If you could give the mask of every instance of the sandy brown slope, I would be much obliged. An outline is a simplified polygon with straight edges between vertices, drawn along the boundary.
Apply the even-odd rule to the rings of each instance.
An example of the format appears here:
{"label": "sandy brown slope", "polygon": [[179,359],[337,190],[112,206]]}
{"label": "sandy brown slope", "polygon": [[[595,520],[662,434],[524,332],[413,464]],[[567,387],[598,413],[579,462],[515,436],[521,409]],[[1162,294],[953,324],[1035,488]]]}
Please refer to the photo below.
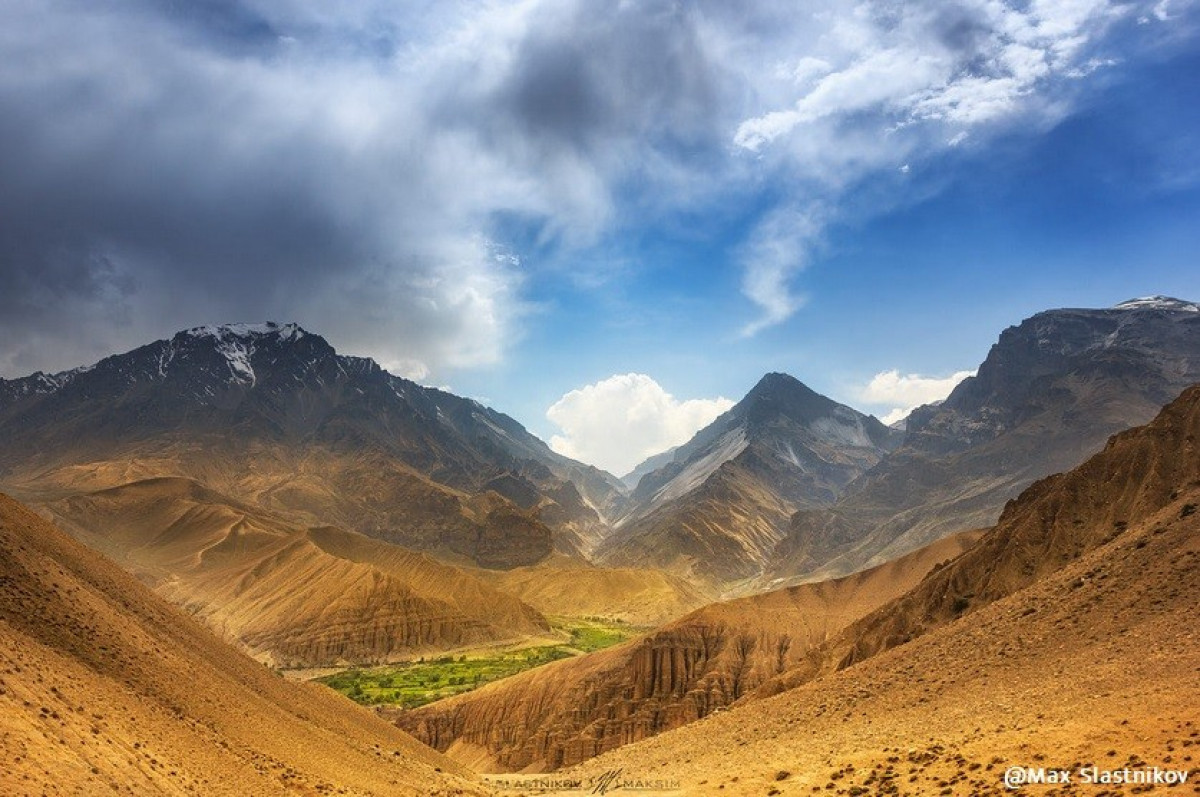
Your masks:
{"label": "sandy brown slope", "polygon": [[224,636],[263,660],[282,666],[308,666],[379,661],[422,652],[522,638],[549,630],[546,621],[532,608],[460,569],[434,561],[428,556],[336,528],[304,529],[270,513],[244,505],[185,479],[147,480],[52,502],[47,507],[75,536],[107,554],[153,586],[159,594],[187,608]]}
{"label": "sandy brown slope", "polygon": [[[473,494],[438,483],[409,466],[369,449],[341,450],[317,443],[299,447],[262,440],[242,440],[223,432],[191,437],[180,435],[145,441],[115,441],[99,452],[66,452],[48,464],[32,457],[11,468],[0,480],[4,489],[28,503],[41,503],[154,478],[187,478],[241,502],[283,517],[297,526],[336,525],[409,548],[425,551],[447,560],[497,569],[535,563],[550,554],[555,544],[554,534],[536,519],[534,510],[523,510],[491,490]],[[575,546],[565,536],[561,541],[572,551]]]}
{"label": "sandy brown slope", "polygon": [[600,757],[560,776],[588,780],[612,771],[677,787],[644,793],[747,795],[854,794],[929,795],[1073,794],[1114,796],[1140,793],[1141,787],[1074,784],[1072,788],[1028,787],[1015,793],[1002,787],[1002,772],[1010,766],[1062,768],[1076,773],[1087,764],[1107,769],[1156,767],[1192,770],[1186,786],[1155,789],[1150,794],[1200,794],[1196,771],[1200,756],[1200,636],[1194,620],[1200,613],[1200,515],[1180,516],[1185,506],[1200,501],[1200,491],[1193,489],[1112,541],[1024,590],[913,641],[848,668],[767,699],[750,701],[686,727]]}
{"label": "sandy brown slope", "polygon": [[[1138,768],[1142,765],[1191,768],[1200,744],[1200,717],[1194,699],[1200,692],[1200,643],[1194,620],[1200,611],[1200,389],[1188,390],[1148,425],[1113,437],[1103,451],[1076,470],[1038,482],[1007,508],[999,524],[974,547],[904,596],[853,624],[804,664],[759,690],[758,695],[787,690],[770,699],[748,699],[727,714],[588,763],[583,775],[613,767],[681,782],[688,792],[754,793],[829,790],[838,793],[1003,793],[999,775],[1006,766]],[[1183,793],[1200,793],[1194,781]]]}
{"label": "sandy brown slope", "polygon": [[708,602],[712,598],[684,580],[661,570],[633,568],[612,568],[589,566],[562,556],[545,563],[506,571],[481,571],[480,577],[546,614],[579,617],[599,617],[618,620],[639,626],[655,626],[680,617]]}
{"label": "sandy brown slope", "polygon": [[469,782],[459,767],[330,691],[285,681],[225,644],[100,555],[82,546],[6,496],[0,496],[0,762],[0,792],[7,794],[332,794],[426,795],[484,791]]}
{"label": "sandy brown slope", "polygon": [[933,567],[957,555],[978,536],[970,533],[946,539],[885,566],[834,581],[791,587],[760,596],[709,605],[645,637],[608,650],[544,667],[468,694],[403,714],[400,725],[431,745],[491,771],[545,770],[570,765],[605,751],[692,722],[726,706],[799,663],[844,626],[912,587]]}

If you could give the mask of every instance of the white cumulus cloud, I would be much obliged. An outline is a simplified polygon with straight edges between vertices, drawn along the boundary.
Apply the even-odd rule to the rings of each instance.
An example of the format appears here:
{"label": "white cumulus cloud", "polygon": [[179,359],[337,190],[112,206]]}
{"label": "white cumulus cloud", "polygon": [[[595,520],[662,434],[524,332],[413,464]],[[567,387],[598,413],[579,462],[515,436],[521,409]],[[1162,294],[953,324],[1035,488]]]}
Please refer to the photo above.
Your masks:
{"label": "white cumulus cloud", "polygon": [[915,374],[902,374],[896,369],[876,373],[864,388],[858,391],[858,398],[866,404],[891,408],[879,417],[884,423],[891,424],[908,416],[916,407],[945,399],[956,386],[966,378],[974,375],[974,371],[958,371],[946,377],[932,377]]}
{"label": "white cumulus cloud", "polygon": [[564,432],[551,438],[550,447],[559,453],[599,467],[618,475],[627,473],[647,457],[687,441],[698,431],[732,406],[734,402],[725,398],[679,400],[669,393],[649,375],[627,372],[568,392],[547,410],[546,417]]}

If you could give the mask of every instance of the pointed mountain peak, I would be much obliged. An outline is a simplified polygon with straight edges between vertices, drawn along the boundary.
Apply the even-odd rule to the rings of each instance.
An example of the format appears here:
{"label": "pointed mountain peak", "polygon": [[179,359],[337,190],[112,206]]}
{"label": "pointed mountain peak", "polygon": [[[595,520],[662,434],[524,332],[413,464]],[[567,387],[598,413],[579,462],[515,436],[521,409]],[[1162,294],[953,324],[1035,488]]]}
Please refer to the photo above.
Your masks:
{"label": "pointed mountain peak", "polygon": [[814,391],[796,378],[784,373],[773,372],[765,375],[731,412],[753,422],[769,420],[776,417],[785,416],[797,421],[809,421],[832,414],[842,405]]}
{"label": "pointed mountain peak", "polygon": [[809,393],[814,393],[807,386],[791,375],[780,372],[770,372],[763,376],[749,392],[747,398],[758,395],[769,395],[792,391],[799,391]]}
{"label": "pointed mountain peak", "polygon": [[1164,310],[1200,313],[1200,304],[1189,302],[1175,298],[1161,295],[1136,298],[1119,303],[1112,309],[1123,310]]}

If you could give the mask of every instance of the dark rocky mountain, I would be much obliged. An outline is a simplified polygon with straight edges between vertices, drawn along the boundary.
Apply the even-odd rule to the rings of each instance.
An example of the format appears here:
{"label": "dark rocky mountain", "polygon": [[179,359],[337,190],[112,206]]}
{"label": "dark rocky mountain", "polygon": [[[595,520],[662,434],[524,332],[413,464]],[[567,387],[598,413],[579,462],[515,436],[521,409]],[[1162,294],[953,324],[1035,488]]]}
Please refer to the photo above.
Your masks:
{"label": "dark rocky mountain", "polygon": [[156,476],[182,476],[314,525],[332,523],[388,540],[491,567],[511,567],[536,562],[555,550],[577,556],[597,543],[606,527],[602,514],[614,512],[622,497],[616,478],[555,453],[514,420],[479,403],[391,375],[370,359],[340,355],[322,338],[291,324],[201,326],[74,371],[0,382],[0,482],[27,498],[49,498]]}
{"label": "dark rocky mountain", "polygon": [[848,487],[834,506],[798,512],[773,557],[769,576],[779,580],[840,575],[894,558],[947,534],[994,523],[1008,500],[1039,478],[1073,467],[1100,449],[1112,433],[1149,421],[1161,407],[1200,379],[1200,305],[1162,296],[1125,302],[1109,309],[1065,309],[1042,312],[1003,332],[974,377],[963,381],[941,405],[921,407],[910,415],[903,444]]}
{"label": "dark rocky mountain", "polygon": [[598,553],[605,564],[651,564],[721,585],[757,575],[767,565],[770,553],[785,533],[790,515],[800,508],[830,506],[847,484],[871,467],[899,440],[900,434],[876,420],[818,394],[789,375],[774,373],[766,375],[740,402],[676,450],[670,462],[642,476],[631,496],[631,508]]}

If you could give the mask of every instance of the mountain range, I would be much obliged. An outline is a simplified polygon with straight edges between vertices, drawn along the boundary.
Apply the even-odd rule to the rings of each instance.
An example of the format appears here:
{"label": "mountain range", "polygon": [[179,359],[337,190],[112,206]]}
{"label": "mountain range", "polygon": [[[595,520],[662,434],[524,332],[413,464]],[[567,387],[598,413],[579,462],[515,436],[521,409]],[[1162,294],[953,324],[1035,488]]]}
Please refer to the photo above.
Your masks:
{"label": "mountain range", "polygon": [[[916,588],[844,629],[800,667],[722,711],[662,735],[610,751],[558,775],[584,781],[615,771],[640,774],[688,794],[968,794],[997,796],[1012,793],[1003,776],[1010,766],[1068,772],[1071,784],[1027,785],[1021,792],[1194,794],[1195,746],[1200,743],[1192,697],[1200,691],[1200,651],[1191,625],[1200,604],[1200,455],[1200,389],[1191,389],[1145,426],[1121,433],[1078,469],[1036,482],[1014,501],[974,547],[924,579]],[[1171,785],[1152,783],[1156,773],[1177,772]]]}
{"label": "mountain range", "polygon": [[1110,309],[1067,309],[1042,312],[1003,332],[974,377],[965,380],[941,403],[916,409],[910,416],[902,443],[875,467],[847,487],[833,506],[794,514],[786,536],[774,552],[765,580],[815,579],[847,573],[888,560],[954,531],[993,524],[1008,500],[1039,478],[1073,467],[1100,449],[1111,434],[1149,421],[1163,405],[1200,380],[1200,305],[1164,297],[1150,297],[1122,303]]}
{"label": "mountain range", "polygon": [[768,373],[741,401],[675,450],[667,463],[641,476],[630,497],[630,508],[596,552],[599,560],[607,564],[646,563],[720,585],[757,575],[767,567],[774,548],[783,537],[792,514],[800,509],[831,505],[849,483],[875,465],[888,450],[898,444],[901,435],[876,420],[818,394],[787,374]]}
{"label": "mountain range", "polygon": [[[837,728],[842,745],[873,718],[887,724],[886,714],[858,712],[860,701],[887,702],[886,685],[907,678],[925,686],[901,691],[926,714],[952,699],[936,690],[978,679],[994,686],[973,699],[1005,702],[1014,679],[1032,692],[1031,679],[1069,694],[1074,707],[1102,697],[1128,705],[1150,688],[1163,712],[1128,707],[1140,730],[1153,725],[1158,745],[1168,747],[1160,718],[1185,716],[1185,703],[1200,683],[1200,649],[1171,630],[1200,606],[1195,570],[1200,564],[1200,448],[1200,385],[1167,406],[1149,425],[1122,432],[1077,469],[1036,482],[1009,504],[995,526],[978,535],[939,544],[852,577],[793,587],[706,607],[639,640],[580,659],[561,662],[404,715],[399,725],[436,748],[500,771],[559,769],[601,755],[593,772],[623,765],[640,772],[664,749],[678,757],[652,769],[694,781],[686,750],[703,750],[726,769],[733,760],[760,783],[769,771],[759,759],[735,749],[772,727],[772,756],[787,759],[811,731],[782,717],[803,712],[811,721],[829,712],[852,728]],[[696,725],[696,733],[666,733],[660,745],[637,745],[638,753],[625,758],[618,747],[685,725]],[[976,741],[984,715],[969,712],[952,731]],[[1025,701],[1008,715],[1030,721],[1034,714],[1057,703]],[[714,727],[703,720],[732,705],[728,721],[721,716],[722,743],[706,739]],[[1095,717],[1074,716],[1075,725],[1119,722],[1109,710]],[[1002,724],[994,731],[1006,744],[1028,726]],[[1147,652],[1135,640],[1151,643],[1162,672],[1146,672]],[[920,729],[895,732],[892,744],[911,747]],[[896,655],[873,669],[861,667],[895,649]],[[1077,728],[1071,734],[1076,743],[1089,737]],[[1168,691],[1186,681],[1193,690]],[[867,750],[879,760],[889,751]]]}
{"label": "mountain range", "polygon": [[183,478],[300,527],[335,526],[435,556],[448,564],[502,570],[570,559],[599,566],[667,572],[703,595],[740,594],[846,574],[889,560],[960,530],[994,523],[1005,503],[1035,479],[1077,465],[1114,432],[1142,422],[1200,376],[1200,305],[1165,297],[1147,297],[1104,309],[1065,309],[1042,312],[1003,332],[974,376],[961,383],[944,402],[915,409],[901,431],[824,397],[787,374],[769,373],[738,403],[686,443],[639,466],[633,488],[607,473],[559,455],[514,420],[479,403],[393,376],[368,359],[338,355],[325,340],[293,324],[202,326],[81,369],[0,382],[0,485],[19,497],[48,505],[70,496],[157,478]]}
{"label": "mountain range", "polygon": [[162,475],[192,478],[223,493],[312,525],[332,523],[372,536],[482,567],[510,567],[537,562],[556,550],[579,556],[595,544],[621,490],[616,478],[557,454],[510,418],[474,402],[391,375],[369,359],[339,355],[324,339],[290,323],[199,327],[73,371],[0,382],[0,482],[16,494],[38,499]]}
{"label": "mountain range", "polygon": [[[900,430],[818,394],[788,374],[769,373],[737,404],[681,446],[650,459],[623,480],[557,454],[512,419],[474,401],[390,375],[371,360],[337,354],[325,340],[292,324],[201,326],[75,371],[0,381],[0,485],[33,509],[0,495],[0,739],[7,792],[112,790],[221,793],[485,793],[475,773],[560,770],[587,780],[617,771],[664,778],[690,793],[1003,793],[994,767],[1006,761],[1170,763],[1199,741],[1184,699],[1200,690],[1191,619],[1200,605],[1195,572],[1200,560],[1200,304],[1153,296],[1106,309],[1046,310],[1003,332],[977,371],[940,403],[916,409]],[[554,637],[550,616],[611,619],[655,627],[626,643],[535,669],[395,716],[403,731],[313,685],[290,684],[267,669],[363,665],[500,645],[543,645]]]}

